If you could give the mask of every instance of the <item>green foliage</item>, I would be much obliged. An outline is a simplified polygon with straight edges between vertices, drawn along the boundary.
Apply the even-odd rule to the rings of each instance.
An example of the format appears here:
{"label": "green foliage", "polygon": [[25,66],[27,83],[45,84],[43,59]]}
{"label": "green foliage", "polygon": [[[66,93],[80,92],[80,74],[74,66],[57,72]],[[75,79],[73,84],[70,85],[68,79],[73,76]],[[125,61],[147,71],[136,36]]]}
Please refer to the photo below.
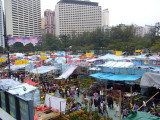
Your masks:
{"label": "green foliage", "polygon": [[24,52],[25,51],[25,47],[24,47],[23,43],[19,42],[18,42],[14,43],[14,44],[10,46],[10,51],[13,52]]}
{"label": "green foliage", "polygon": [[152,51],[155,52],[160,52],[160,39],[158,39],[158,41],[157,39],[151,48]]}
{"label": "green foliage", "polygon": [[32,43],[29,43],[25,45],[25,50],[28,52],[34,52],[34,47]]}

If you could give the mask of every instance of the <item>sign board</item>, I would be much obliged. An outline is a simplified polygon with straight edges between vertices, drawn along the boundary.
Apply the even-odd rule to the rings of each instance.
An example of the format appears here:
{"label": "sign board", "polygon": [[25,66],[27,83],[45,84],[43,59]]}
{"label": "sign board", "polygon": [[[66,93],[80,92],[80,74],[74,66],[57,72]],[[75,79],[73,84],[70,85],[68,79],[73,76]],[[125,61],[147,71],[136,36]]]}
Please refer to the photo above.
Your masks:
{"label": "sign board", "polygon": [[15,65],[21,65],[28,64],[28,60],[16,60],[15,63]]}
{"label": "sign board", "polygon": [[57,55],[50,55],[50,58],[57,58]]}
{"label": "sign board", "polygon": [[7,112],[13,117],[18,120],[33,120],[34,118],[33,104],[33,100],[29,100],[23,99],[15,95],[14,95],[2,90],[0,93],[1,98],[0,102],[1,106],[2,109]]}
{"label": "sign board", "polygon": [[19,99],[19,103],[20,115],[20,119],[23,120],[33,120],[34,116],[33,107],[33,101],[32,100],[28,101],[22,100],[24,99]]}
{"label": "sign board", "polygon": [[41,60],[47,60],[47,56],[41,56]]}
{"label": "sign board", "polygon": [[7,105],[6,100],[6,96],[5,91],[1,91],[1,108],[5,111],[7,112],[7,106],[6,103]]}
{"label": "sign board", "polygon": [[41,52],[41,55],[46,55],[46,53],[45,52]]}
{"label": "sign board", "polygon": [[33,55],[35,53],[29,53],[29,55]]}
{"label": "sign board", "polygon": [[6,62],[6,58],[0,58],[0,62]]}
{"label": "sign board", "polygon": [[78,57],[81,59],[86,59],[86,55],[82,55]]}
{"label": "sign board", "polygon": [[153,60],[152,63],[152,65],[155,65],[160,66],[160,61]]}
{"label": "sign board", "polygon": [[140,53],[142,51],[140,50],[136,50],[137,53]]}
{"label": "sign board", "polygon": [[93,53],[86,53],[86,56],[90,57],[93,56]]}
{"label": "sign board", "polygon": [[18,107],[18,105],[16,103],[16,96],[12,95],[13,94],[9,94],[8,93],[9,101],[10,115],[15,118],[18,119],[18,115],[17,112],[18,112],[16,107]]}
{"label": "sign board", "polygon": [[120,56],[122,53],[122,51],[116,51],[116,56]]}

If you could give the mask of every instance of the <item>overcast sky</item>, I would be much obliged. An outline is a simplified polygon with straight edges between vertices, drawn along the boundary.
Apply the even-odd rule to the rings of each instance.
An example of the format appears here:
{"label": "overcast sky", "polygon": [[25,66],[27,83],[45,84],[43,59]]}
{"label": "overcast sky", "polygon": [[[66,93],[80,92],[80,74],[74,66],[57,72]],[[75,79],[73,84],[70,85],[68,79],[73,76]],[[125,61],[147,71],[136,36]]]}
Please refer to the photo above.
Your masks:
{"label": "overcast sky", "polygon": [[[110,13],[110,25],[117,25],[123,23],[121,24],[126,24],[130,25],[131,24],[135,24],[143,26],[146,24],[149,25],[153,25],[157,22],[160,22],[160,0],[92,0],[90,1],[97,2],[98,2],[101,7],[102,5],[102,9],[104,9],[108,8]],[[41,0],[41,13],[43,17],[44,11],[44,10],[49,9],[54,10],[56,3],[60,0]],[[3,1],[5,0],[1,0]]]}

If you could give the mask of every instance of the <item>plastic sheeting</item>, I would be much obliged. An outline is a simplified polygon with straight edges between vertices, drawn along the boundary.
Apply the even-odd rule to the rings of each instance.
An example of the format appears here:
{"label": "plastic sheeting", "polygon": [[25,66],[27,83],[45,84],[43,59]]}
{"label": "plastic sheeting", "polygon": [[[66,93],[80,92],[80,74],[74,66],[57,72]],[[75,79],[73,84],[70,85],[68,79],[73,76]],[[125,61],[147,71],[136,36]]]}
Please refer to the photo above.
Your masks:
{"label": "plastic sheeting", "polygon": [[0,89],[4,90],[8,90],[9,88],[13,88],[21,84],[20,82],[16,81],[15,81],[12,79],[0,79]]}
{"label": "plastic sheeting", "polygon": [[32,91],[36,90],[38,88],[33,86],[32,86],[26,83],[22,83],[24,84],[19,85],[8,90],[9,93],[14,94],[23,95]]}
{"label": "plastic sheeting", "polygon": [[51,107],[55,109],[58,109],[60,112],[60,101],[61,103],[61,112],[65,112],[66,104],[66,99],[64,99],[53,96],[46,94],[45,99],[45,103],[47,107]]}
{"label": "plastic sheeting", "polygon": [[121,62],[109,61],[110,62],[106,62],[105,64],[99,66],[107,67],[120,68],[130,68],[134,66],[135,65],[131,62]]}
{"label": "plastic sheeting", "polygon": [[74,71],[77,67],[78,66],[74,65],[71,64],[63,73],[62,75],[55,79],[67,79]]}
{"label": "plastic sheeting", "polygon": [[141,78],[140,76],[132,75],[123,75],[119,74],[105,73],[94,73],[96,74],[91,74],[90,76],[100,79],[107,80],[120,81],[133,81],[137,80]]}
{"label": "plastic sheeting", "polygon": [[123,119],[126,120],[160,120],[160,117],[155,116],[150,114],[150,113],[138,111],[133,111],[125,118]]}
{"label": "plastic sheeting", "polygon": [[31,73],[40,73],[41,74],[49,72],[57,68],[53,66],[42,66],[40,67],[39,67],[35,69],[32,70]]}
{"label": "plastic sheeting", "polygon": [[155,73],[148,72],[144,73],[141,79],[140,86],[143,87],[156,87],[157,89],[160,88],[160,74],[156,73]]}

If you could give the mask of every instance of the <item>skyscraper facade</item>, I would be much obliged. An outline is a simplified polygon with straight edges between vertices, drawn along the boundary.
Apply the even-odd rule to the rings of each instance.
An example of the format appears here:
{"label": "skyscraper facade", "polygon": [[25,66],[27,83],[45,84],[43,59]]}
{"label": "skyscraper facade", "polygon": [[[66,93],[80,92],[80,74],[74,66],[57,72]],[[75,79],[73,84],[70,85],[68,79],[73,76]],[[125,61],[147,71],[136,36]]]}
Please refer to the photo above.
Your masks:
{"label": "skyscraper facade", "polygon": [[4,0],[5,13],[6,23],[6,31],[7,35],[12,35],[12,37],[37,37],[41,36],[41,13],[40,0]]}
{"label": "skyscraper facade", "polygon": [[62,34],[72,34],[73,32],[76,34],[81,34],[85,31],[93,31],[98,28],[101,28],[102,26],[102,17],[101,6],[98,6],[98,3],[94,2],[86,1],[68,0],[62,0],[58,2],[55,9],[56,27],[56,34],[57,36]]}
{"label": "skyscraper facade", "polygon": [[45,33],[50,33],[55,35],[55,12],[51,10],[48,9],[44,11],[45,25]]}
{"label": "skyscraper facade", "polygon": [[101,25],[105,26],[109,26],[109,11],[110,10],[107,9],[103,10],[103,17],[102,15],[103,19],[102,22],[103,20],[103,24]]}
{"label": "skyscraper facade", "polygon": [[4,34],[4,18],[3,15],[4,17],[3,12],[3,8],[2,1],[0,0],[0,46],[4,48],[5,47]]}

